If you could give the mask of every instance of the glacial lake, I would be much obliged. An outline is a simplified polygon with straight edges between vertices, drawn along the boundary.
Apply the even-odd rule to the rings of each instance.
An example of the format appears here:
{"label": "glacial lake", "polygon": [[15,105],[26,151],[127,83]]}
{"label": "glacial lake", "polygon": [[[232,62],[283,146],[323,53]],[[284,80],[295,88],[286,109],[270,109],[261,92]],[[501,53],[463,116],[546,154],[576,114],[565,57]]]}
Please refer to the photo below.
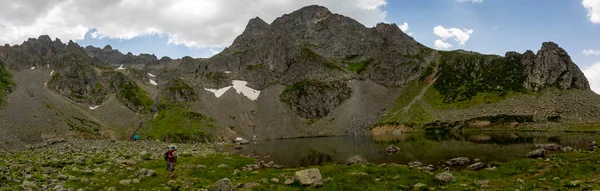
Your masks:
{"label": "glacial lake", "polygon": [[[347,158],[356,155],[361,155],[372,163],[386,163],[407,164],[413,161],[419,161],[427,165],[432,164],[436,165],[443,161],[456,157],[467,157],[472,160],[477,158],[484,162],[496,161],[501,162],[522,158],[529,152],[535,149],[535,144],[555,143],[564,146],[569,146],[575,149],[587,149],[590,141],[600,139],[600,134],[588,133],[540,132],[505,131],[494,131],[490,132],[467,132],[457,133],[453,132],[437,133],[433,132],[421,133],[409,133],[393,136],[350,136],[328,137],[252,141],[247,145],[243,145],[241,150],[227,150],[233,153],[247,155],[252,154],[267,162],[272,161],[286,167],[294,167],[320,165],[324,163],[344,163]],[[391,144],[398,146],[401,150],[394,154],[389,154],[384,150]]]}

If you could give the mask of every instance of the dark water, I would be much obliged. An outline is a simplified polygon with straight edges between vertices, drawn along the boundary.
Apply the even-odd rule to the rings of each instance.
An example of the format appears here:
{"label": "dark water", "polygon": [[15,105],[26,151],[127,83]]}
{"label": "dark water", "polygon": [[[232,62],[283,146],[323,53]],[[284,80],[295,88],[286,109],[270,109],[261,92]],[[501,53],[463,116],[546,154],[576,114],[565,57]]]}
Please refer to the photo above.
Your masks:
{"label": "dark water", "polygon": [[[289,167],[319,165],[325,163],[343,163],[349,157],[355,155],[361,155],[373,163],[389,163],[406,164],[412,161],[420,161],[426,164],[435,164],[456,157],[467,157],[471,159],[478,158],[485,162],[496,161],[508,161],[521,158],[528,152],[535,149],[535,144],[548,143],[556,143],[562,146],[570,146],[576,149],[587,149],[587,142],[600,139],[600,134],[574,133],[530,132],[512,132],[475,132],[453,133],[408,133],[397,136],[351,136],[310,138],[275,140],[260,141],[252,142],[248,145],[244,145],[242,150],[231,151],[233,152],[246,155],[251,154],[255,156],[270,156],[264,161],[271,161]],[[386,147],[392,143],[402,150],[395,154],[389,154],[385,152]]]}

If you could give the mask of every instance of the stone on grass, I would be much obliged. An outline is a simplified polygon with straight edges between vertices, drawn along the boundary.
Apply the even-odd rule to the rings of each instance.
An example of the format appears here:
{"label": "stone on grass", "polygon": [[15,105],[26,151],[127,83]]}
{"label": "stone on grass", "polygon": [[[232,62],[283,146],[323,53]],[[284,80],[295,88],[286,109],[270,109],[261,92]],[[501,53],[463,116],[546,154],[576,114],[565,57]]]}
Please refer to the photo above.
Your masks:
{"label": "stone on grass", "polygon": [[129,185],[131,182],[131,180],[127,179],[126,180],[122,180],[118,183],[121,185]]}
{"label": "stone on grass", "polygon": [[280,180],[276,178],[272,178],[270,181],[274,183],[279,183],[280,181]]}
{"label": "stone on grass", "polygon": [[234,189],[230,179],[226,178],[224,178],[215,182],[213,186],[208,190],[212,191],[233,191]]}
{"label": "stone on grass", "polygon": [[23,181],[22,184],[23,187],[28,188],[37,189],[38,187],[36,183],[31,181]]}
{"label": "stone on grass", "polygon": [[230,167],[226,164],[220,164],[216,167],[221,168],[227,168]]}
{"label": "stone on grass", "polygon": [[284,182],[284,184],[289,185],[293,184],[295,181],[292,179],[286,179]]}
{"label": "stone on grass", "polygon": [[322,182],[322,177],[320,173],[319,169],[313,168],[312,169],[308,169],[295,172],[295,179],[299,181],[300,183],[301,184],[307,186],[314,185],[314,184]]}
{"label": "stone on grass", "polygon": [[452,159],[451,159],[446,162],[449,166],[462,166],[467,165],[470,161],[468,158],[464,157],[457,157]]}
{"label": "stone on grass", "polygon": [[426,187],[426,185],[422,183],[418,183],[413,186],[415,188],[422,188]]}
{"label": "stone on grass", "polygon": [[443,184],[445,184],[449,183],[456,180],[455,179],[455,178],[451,173],[447,172],[443,172],[439,174],[435,177],[437,181]]}
{"label": "stone on grass", "polygon": [[347,165],[361,164],[365,164],[369,162],[366,159],[360,155],[356,155],[354,156],[353,156],[347,159],[345,163]]}
{"label": "stone on grass", "polygon": [[564,147],[561,149],[563,152],[570,152],[574,150],[572,147],[568,146]]}
{"label": "stone on grass", "polygon": [[537,144],[534,146],[538,149],[542,149],[554,151],[561,150],[562,148],[561,146],[553,143],[551,144]]}
{"label": "stone on grass", "polygon": [[467,167],[468,170],[477,170],[481,169],[485,167],[485,164],[481,162],[477,162],[477,163],[472,164],[468,166]]}
{"label": "stone on grass", "polygon": [[526,157],[529,158],[537,158],[544,157],[545,153],[545,149],[537,149],[535,150],[530,152],[526,154]]}

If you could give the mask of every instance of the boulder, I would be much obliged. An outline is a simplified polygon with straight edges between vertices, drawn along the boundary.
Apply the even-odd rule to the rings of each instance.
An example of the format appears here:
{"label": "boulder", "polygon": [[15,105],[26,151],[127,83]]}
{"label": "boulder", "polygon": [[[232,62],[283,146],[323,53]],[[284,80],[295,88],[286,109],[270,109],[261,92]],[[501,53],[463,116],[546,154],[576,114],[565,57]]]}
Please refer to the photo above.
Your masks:
{"label": "boulder", "polygon": [[249,144],[249,141],[243,138],[239,137],[238,137],[235,139],[235,143],[242,145],[245,144]]}
{"label": "boulder", "polygon": [[122,180],[118,183],[121,185],[129,185],[131,182],[131,180],[127,179],[126,180]]}
{"label": "boulder", "polygon": [[435,177],[437,181],[443,184],[445,184],[449,183],[456,180],[455,179],[455,178],[451,173],[447,172],[443,172],[439,174]]}
{"label": "boulder", "polygon": [[415,188],[422,188],[426,187],[426,185],[422,183],[418,183],[413,186]]}
{"label": "boulder", "polygon": [[545,153],[545,149],[537,149],[535,150],[530,152],[526,154],[526,157],[529,158],[535,158],[544,157]]}
{"label": "boulder", "polygon": [[537,144],[534,146],[538,149],[542,149],[554,151],[560,150],[563,148],[559,145],[555,144],[551,143],[553,144]]}
{"label": "boulder", "polygon": [[289,185],[293,184],[295,181],[292,179],[286,179],[284,182],[284,184]]}
{"label": "boulder", "polygon": [[569,146],[565,146],[567,147],[563,147],[561,150],[564,152],[568,152],[573,151],[573,148]]}
{"label": "boulder", "polygon": [[272,178],[270,181],[274,183],[279,183],[280,181],[280,180],[276,178]]}
{"label": "boulder", "polygon": [[411,167],[419,167],[424,166],[422,165],[424,164],[419,161],[415,161],[411,162],[408,164],[410,168]]}
{"label": "boulder", "polygon": [[22,184],[22,186],[26,188],[37,189],[38,187],[36,183],[31,181],[23,181]]}
{"label": "boulder", "polygon": [[466,165],[471,161],[467,158],[465,157],[457,157],[452,159],[451,159],[446,162],[449,166],[462,166]]}
{"label": "boulder", "polygon": [[398,147],[394,145],[390,145],[386,148],[386,152],[389,153],[395,153],[400,151],[400,147],[399,149]]}
{"label": "boulder", "polygon": [[302,185],[307,186],[313,185],[318,183],[322,182],[322,177],[320,173],[319,169],[313,168],[312,169],[308,169],[295,172],[295,174],[294,178],[302,184]]}
{"label": "boulder", "polygon": [[468,166],[467,167],[468,170],[477,170],[481,169],[485,167],[485,164],[481,162],[477,162],[477,163],[472,164]]}
{"label": "boulder", "polygon": [[208,189],[211,191],[233,191],[234,189],[230,179],[227,178],[223,178],[215,182],[213,186]]}
{"label": "boulder", "polygon": [[353,156],[347,159],[345,163],[347,165],[361,164],[365,164],[369,162],[363,157],[359,155],[354,155],[356,156]]}
{"label": "boulder", "polygon": [[251,183],[247,183],[242,186],[242,188],[247,189],[251,189],[253,187],[260,186],[260,184],[256,182],[249,182]]}
{"label": "boulder", "polygon": [[221,168],[227,168],[230,167],[226,164],[220,164],[216,167]]}

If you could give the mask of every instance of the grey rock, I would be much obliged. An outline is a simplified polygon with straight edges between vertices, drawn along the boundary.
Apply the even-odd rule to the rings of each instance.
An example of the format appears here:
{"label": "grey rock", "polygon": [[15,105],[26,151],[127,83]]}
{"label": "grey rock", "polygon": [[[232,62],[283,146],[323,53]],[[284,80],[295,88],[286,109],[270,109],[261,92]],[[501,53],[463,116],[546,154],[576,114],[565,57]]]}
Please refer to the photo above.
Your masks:
{"label": "grey rock", "polygon": [[295,172],[295,178],[301,184],[306,186],[308,185],[312,185],[322,181],[322,177],[320,173],[319,169],[313,168],[311,169],[309,169],[298,171]]}
{"label": "grey rock", "polygon": [[26,188],[37,189],[38,187],[36,183],[31,181],[25,181],[27,180],[23,181],[21,185]]}
{"label": "grey rock", "polygon": [[574,150],[572,147],[568,146],[564,147],[560,150],[564,152],[569,152]]}
{"label": "grey rock", "polygon": [[426,184],[420,183],[416,183],[418,184],[413,185],[413,188],[422,188],[426,187]]}
{"label": "grey rock", "polygon": [[224,178],[215,182],[214,185],[209,188],[210,191],[233,191],[234,189],[230,179],[226,178]]}
{"label": "grey rock", "polygon": [[462,166],[466,165],[471,161],[468,158],[464,157],[455,157],[457,158],[453,158],[447,161],[446,164],[450,166]]}
{"label": "grey rock", "polygon": [[551,144],[536,144],[535,147],[539,149],[543,149],[553,151],[561,150],[562,148],[561,146],[553,143]]}
{"label": "grey rock", "polygon": [[524,54],[522,63],[523,62],[526,68],[527,77],[523,86],[529,90],[537,91],[547,86],[555,86],[563,90],[572,89],[590,90],[590,87],[587,79],[576,64],[572,62],[566,51],[553,42],[544,42],[541,48],[534,57],[533,52],[529,51]]}
{"label": "grey rock", "polygon": [[485,167],[485,164],[481,162],[477,162],[477,163],[472,164],[468,166],[467,167],[468,170],[477,170],[481,169]]}
{"label": "grey rock", "polygon": [[414,162],[409,162],[409,167],[419,167],[424,166],[422,165],[424,164],[419,161],[412,161]]}
{"label": "grey rock", "polygon": [[398,147],[394,145],[390,145],[386,148],[386,152],[389,153],[395,153],[400,151],[400,147],[399,149]]}
{"label": "grey rock", "polygon": [[289,185],[293,184],[295,181],[292,179],[286,179],[284,182],[284,184]]}
{"label": "grey rock", "polygon": [[282,93],[280,97],[282,102],[288,104],[293,112],[304,118],[321,118],[327,116],[333,108],[334,108],[350,97],[352,90],[345,84],[341,82],[335,82],[325,83],[323,82],[306,80],[296,83]]}
{"label": "grey rock", "polygon": [[543,149],[537,149],[533,151],[532,151],[528,153],[527,153],[525,157],[528,158],[535,158],[544,157],[545,153],[545,150]]}
{"label": "grey rock", "polygon": [[447,172],[443,172],[441,173],[436,175],[436,180],[441,183],[444,184],[451,183],[449,182],[455,181],[455,178],[451,173]]}
{"label": "grey rock", "polygon": [[235,143],[242,145],[247,144],[249,144],[249,141],[243,138],[239,137],[238,136],[235,140]]}
{"label": "grey rock", "polygon": [[170,80],[161,91],[161,94],[168,98],[170,100],[174,102],[190,102],[198,100],[198,98],[197,94],[194,89],[183,80],[181,79],[176,78],[171,80]]}
{"label": "grey rock", "polygon": [[353,156],[347,159],[345,163],[347,165],[361,164],[365,164],[369,162],[363,157],[359,155],[354,155],[356,156]]}
{"label": "grey rock", "polygon": [[227,168],[230,166],[226,164],[220,164],[216,167],[221,168]]}
{"label": "grey rock", "polygon": [[131,180],[127,179],[125,180],[123,180],[119,181],[119,184],[122,185],[129,185],[131,182]]}
{"label": "grey rock", "polygon": [[272,178],[270,181],[274,183],[279,183],[280,181],[280,180],[276,178]]}

